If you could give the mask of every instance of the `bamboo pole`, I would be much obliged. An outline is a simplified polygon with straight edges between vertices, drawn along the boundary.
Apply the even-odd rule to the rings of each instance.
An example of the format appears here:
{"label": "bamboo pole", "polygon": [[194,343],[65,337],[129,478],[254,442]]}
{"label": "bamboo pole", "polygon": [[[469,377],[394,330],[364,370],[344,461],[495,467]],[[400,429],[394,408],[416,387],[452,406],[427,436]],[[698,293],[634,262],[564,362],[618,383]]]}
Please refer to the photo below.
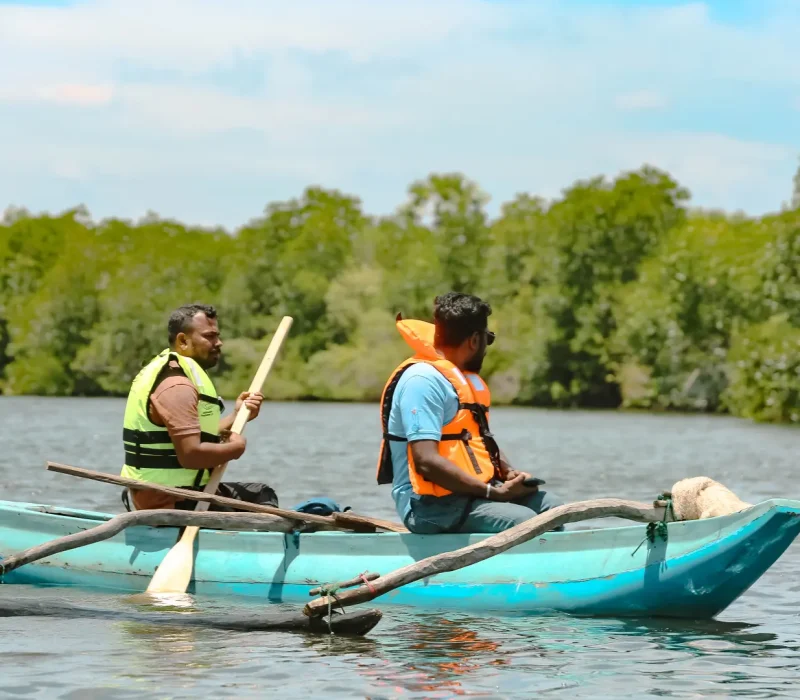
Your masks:
{"label": "bamboo pole", "polygon": [[315,523],[326,526],[330,529],[350,530],[360,532],[374,532],[376,528],[398,532],[408,532],[403,526],[385,520],[372,518],[351,513],[336,513],[334,517],[303,513],[271,506],[250,503],[209,493],[139,481],[115,475],[48,461],[46,468],[50,471],[126,487],[135,490],[148,490],[164,493],[184,499],[209,503],[221,506],[226,506],[238,510],[280,516],[296,522]]}
{"label": "bamboo pole", "polygon": [[289,532],[295,527],[293,522],[277,516],[265,514],[203,512],[165,509],[136,511],[118,515],[101,524],[87,530],[65,536],[33,547],[0,560],[0,576],[26,564],[69,550],[111,538],[126,528],[135,526],[168,527],[194,526],[225,530]]}

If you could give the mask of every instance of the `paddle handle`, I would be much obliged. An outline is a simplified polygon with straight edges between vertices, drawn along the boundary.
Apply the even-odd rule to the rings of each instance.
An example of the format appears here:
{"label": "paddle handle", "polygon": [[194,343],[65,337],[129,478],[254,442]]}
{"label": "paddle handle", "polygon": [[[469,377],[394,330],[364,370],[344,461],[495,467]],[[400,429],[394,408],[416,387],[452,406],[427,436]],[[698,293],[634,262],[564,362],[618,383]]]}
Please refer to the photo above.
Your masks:
{"label": "paddle handle", "polygon": [[[289,316],[284,316],[281,321],[248,390],[250,394],[260,392],[269,374],[285,338],[288,334],[293,322],[293,318]],[[243,401],[234,421],[231,432],[241,434],[249,418],[250,411]]]}
{"label": "paddle handle", "polygon": [[[271,341],[248,390],[250,394],[260,392],[269,374],[285,338],[288,334],[293,322],[293,318],[289,316],[284,316],[281,321]],[[215,494],[227,466],[227,462],[213,469],[210,479],[204,489],[204,493]],[[236,415],[231,431],[232,433],[241,434],[250,416],[250,412],[245,402],[243,402]],[[199,502],[194,510],[203,511],[209,508],[210,502]]]}

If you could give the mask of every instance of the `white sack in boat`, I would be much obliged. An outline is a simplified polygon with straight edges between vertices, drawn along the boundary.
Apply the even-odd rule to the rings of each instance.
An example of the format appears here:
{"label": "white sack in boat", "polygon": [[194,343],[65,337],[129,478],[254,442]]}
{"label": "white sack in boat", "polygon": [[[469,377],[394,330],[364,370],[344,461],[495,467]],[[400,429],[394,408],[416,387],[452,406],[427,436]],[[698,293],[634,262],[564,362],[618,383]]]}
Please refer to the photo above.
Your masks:
{"label": "white sack in boat", "polygon": [[674,484],[671,491],[672,502],[676,520],[695,520],[730,514],[746,509],[752,505],[741,500],[731,491],[720,483],[708,477],[701,476],[684,479]]}

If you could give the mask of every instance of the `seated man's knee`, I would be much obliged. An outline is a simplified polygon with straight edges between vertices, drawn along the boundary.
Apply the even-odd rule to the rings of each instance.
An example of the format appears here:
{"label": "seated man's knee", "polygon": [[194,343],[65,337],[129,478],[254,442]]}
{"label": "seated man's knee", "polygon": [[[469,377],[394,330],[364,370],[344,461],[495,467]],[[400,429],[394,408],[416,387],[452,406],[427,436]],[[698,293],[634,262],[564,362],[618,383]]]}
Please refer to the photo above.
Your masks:
{"label": "seated man's knee", "polygon": [[541,510],[542,512],[564,504],[564,501],[552,492],[550,491],[541,491]]}
{"label": "seated man's knee", "polygon": [[472,512],[465,523],[466,527],[461,530],[473,532],[488,532],[495,533],[504,531],[530,519],[535,516],[535,512],[524,506],[508,502],[494,502],[490,504],[485,504]]}
{"label": "seated man's knee", "polygon": [[516,514],[510,515],[506,514],[496,517],[495,520],[498,526],[497,531],[503,531],[509,529],[525,522],[535,516],[535,513],[529,511],[527,514]]}
{"label": "seated man's knee", "polygon": [[[540,511],[542,513],[559,506],[564,505],[564,502],[559,497],[548,491],[542,492],[542,497]],[[559,525],[550,531],[561,532],[565,530],[564,525]]]}
{"label": "seated man's knee", "polygon": [[[560,498],[551,492],[542,490],[539,490],[533,494],[524,498],[519,503],[529,509],[535,514],[542,514],[554,508],[564,504]],[[552,531],[564,531],[564,526],[559,526],[552,529]]]}

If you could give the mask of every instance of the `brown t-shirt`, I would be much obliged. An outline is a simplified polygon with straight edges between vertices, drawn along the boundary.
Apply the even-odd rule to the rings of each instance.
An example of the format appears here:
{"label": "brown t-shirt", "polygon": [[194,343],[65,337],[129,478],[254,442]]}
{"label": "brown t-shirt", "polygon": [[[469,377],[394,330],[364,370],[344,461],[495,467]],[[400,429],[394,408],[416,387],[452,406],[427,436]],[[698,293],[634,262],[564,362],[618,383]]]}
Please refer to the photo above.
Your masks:
{"label": "brown t-shirt", "polygon": [[[177,360],[171,360],[156,380],[156,387],[152,393],[148,404],[149,418],[156,425],[166,427],[171,438],[188,436],[201,433],[198,411],[199,395],[195,385],[186,377]],[[134,506],[137,510],[148,509],[167,509],[174,508],[176,501],[175,497],[153,491],[130,491]]]}

